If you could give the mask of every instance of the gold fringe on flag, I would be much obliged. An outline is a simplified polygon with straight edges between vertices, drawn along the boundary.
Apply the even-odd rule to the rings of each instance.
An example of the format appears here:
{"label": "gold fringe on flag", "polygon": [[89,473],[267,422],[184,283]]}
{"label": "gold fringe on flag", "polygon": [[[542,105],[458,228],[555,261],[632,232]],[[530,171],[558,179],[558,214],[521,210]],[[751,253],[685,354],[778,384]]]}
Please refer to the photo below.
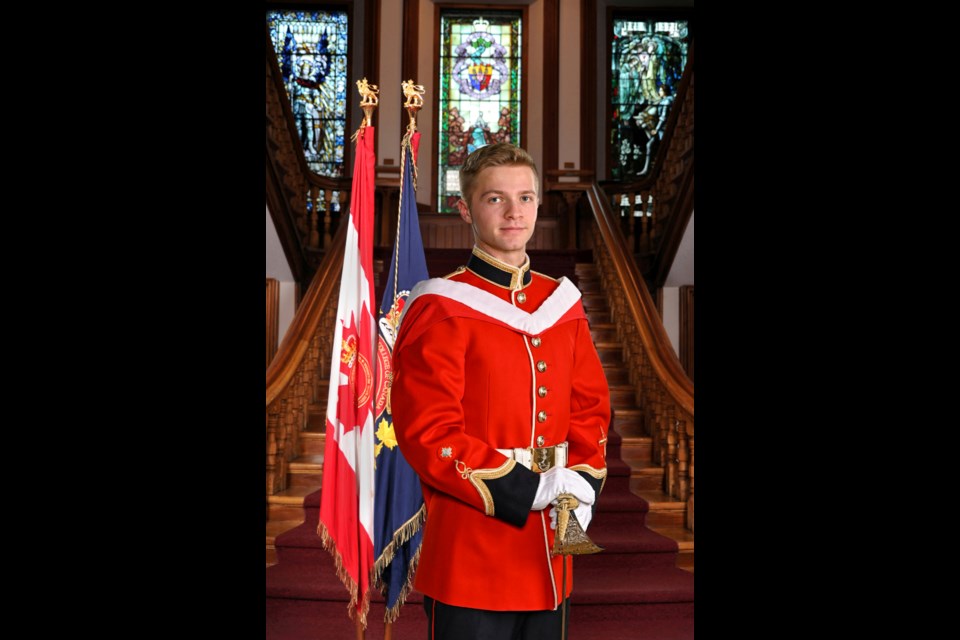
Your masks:
{"label": "gold fringe on flag", "polygon": [[350,600],[348,604],[348,614],[351,619],[355,619],[357,609],[359,608],[361,625],[366,628],[370,602],[370,591],[364,594],[363,602],[358,604],[358,585],[344,568],[341,556],[325,525],[319,521],[317,532],[323,546],[333,557],[337,575],[350,594]]}
{"label": "gold fringe on flag", "polygon": [[[420,509],[394,533],[393,539],[384,549],[379,558],[375,562],[370,583],[384,595],[387,585],[380,580],[381,573],[394,559],[397,549],[411,539],[422,527],[426,519],[426,510],[425,505],[421,505]],[[414,578],[419,561],[421,549],[418,547],[414,557],[410,560],[407,573],[407,581],[401,589],[396,605],[385,611],[385,622],[392,622],[396,620],[403,605],[413,586]]]}

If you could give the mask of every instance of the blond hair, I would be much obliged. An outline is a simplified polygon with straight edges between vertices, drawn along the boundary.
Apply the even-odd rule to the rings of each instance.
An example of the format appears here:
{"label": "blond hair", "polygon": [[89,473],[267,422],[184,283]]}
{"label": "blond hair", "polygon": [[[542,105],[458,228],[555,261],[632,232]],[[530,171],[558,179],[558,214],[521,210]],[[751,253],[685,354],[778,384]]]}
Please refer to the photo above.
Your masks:
{"label": "blond hair", "polygon": [[539,174],[532,158],[525,150],[508,143],[503,142],[484,146],[473,151],[466,159],[460,170],[459,174],[461,197],[469,207],[478,174],[486,168],[497,166],[527,166],[533,171],[535,189],[539,200]]}

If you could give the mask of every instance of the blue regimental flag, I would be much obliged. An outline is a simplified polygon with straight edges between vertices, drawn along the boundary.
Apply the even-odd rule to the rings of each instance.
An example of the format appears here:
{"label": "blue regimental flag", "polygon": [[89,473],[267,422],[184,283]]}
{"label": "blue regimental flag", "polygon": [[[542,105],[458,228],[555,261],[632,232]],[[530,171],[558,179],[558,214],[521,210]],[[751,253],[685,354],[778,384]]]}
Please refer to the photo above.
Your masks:
{"label": "blue regimental flag", "polygon": [[383,592],[386,603],[385,622],[395,621],[411,588],[419,557],[425,511],[419,478],[400,452],[394,432],[390,400],[390,387],[392,379],[392,352],[398,326],[398,319],[408,296],[416,283],[428,277],[418,218],[413,174],[420,132],[405,135],[402,144],[401,181],[398,232],[390,263],[390,270],[381,304],[378,324],[375,453],[374,563],[373,584]]}

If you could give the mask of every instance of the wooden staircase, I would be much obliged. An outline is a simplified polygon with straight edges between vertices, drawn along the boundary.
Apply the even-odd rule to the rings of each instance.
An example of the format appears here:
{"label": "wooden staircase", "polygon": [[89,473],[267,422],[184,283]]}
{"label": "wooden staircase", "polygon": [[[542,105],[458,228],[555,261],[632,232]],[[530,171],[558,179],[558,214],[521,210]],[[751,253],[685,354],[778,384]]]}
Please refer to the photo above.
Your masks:
{"label": "wooden staircase", "polygon": [[[642,430],[641,410],[637,405],[637,389],[631,384],[614,326],[611,322],[609,307],[594,264],[577,262],[575,270],[578,286],[583,294],[583,303],[590,321],[591,333],[607,377],[615,419],[615,428],[622,437],[622,459],[632,468],[630,485],[631,491],[648,502],[650,509],[645,522],[649,528],[676,541],[679,548],[677,568],[694,572],[694,535],[684,525],[685,503],[673,500],[662,491],[664,470],[652,462],[652,438]],[[320,400],[309,406],[307,427],[299,437],[299,456],[289,463],[287,489],[267,498],[266,549],[266,565],[270,566],[277,563],[274,541],[277,536],[304,522],[304,497],[321,488],[325,438],[324,427],[328,381],[319,382],[316,397]]]}
{"label": "wooden staircase", "polygon": [[577,285],[583,295],[583,303],[590,323],[591,333],[607,379],[614,416],[614,428],[622,436],[621,457],[631,468],[630,491],[648,501],[650,509],[645,523],[649,528],[676,541],[679,548],[677,567],[690,571],[694,571],[694,535],[684,526],[685,502],[674,500],[662,491],[664,472],[663,468],[653,463],[653,440],[644,432],[641,419],[642,411],[637,405],[637,389],[629,380],[629,373],[623,361],[622,346],[618,339],[615,326],[611,321],[609,305],[594,263],[576,263]]}

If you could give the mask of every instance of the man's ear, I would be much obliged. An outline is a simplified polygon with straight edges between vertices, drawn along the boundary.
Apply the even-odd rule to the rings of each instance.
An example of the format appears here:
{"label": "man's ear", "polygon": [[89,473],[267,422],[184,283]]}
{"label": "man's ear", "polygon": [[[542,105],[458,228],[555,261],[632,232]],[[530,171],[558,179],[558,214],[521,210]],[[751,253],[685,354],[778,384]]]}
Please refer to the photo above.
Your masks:
{"label": "man's ear", "polygon": [[461,198],[457,203],[461,219],[470,224],[472,224],[472,217],[470,213],[469,208],[466,202]]}

